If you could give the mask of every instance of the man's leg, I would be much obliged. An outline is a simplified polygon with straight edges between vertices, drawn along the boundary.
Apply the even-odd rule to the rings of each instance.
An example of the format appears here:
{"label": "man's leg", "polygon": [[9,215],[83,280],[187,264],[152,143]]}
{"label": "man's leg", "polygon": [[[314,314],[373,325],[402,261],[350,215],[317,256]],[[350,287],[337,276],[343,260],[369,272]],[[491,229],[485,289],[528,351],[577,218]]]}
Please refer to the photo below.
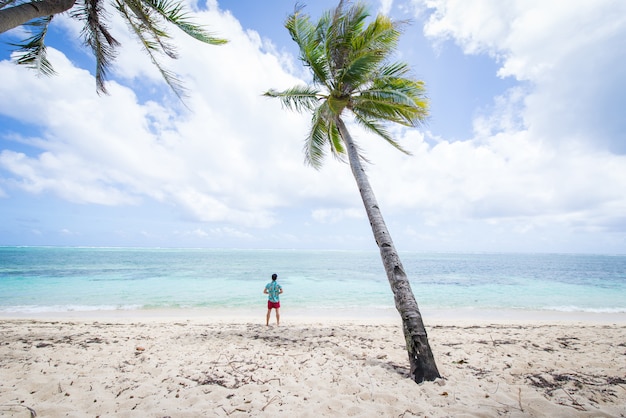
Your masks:
{"label": "man's leg", "polygon": [[277,326],[279,325],[280,319],[279,308],[277,308],[275,309],[276,313]]}
{"label": "man's leg", "polygon": [[266,316],[266,326],[269,326],[269,322],[270,318],[271,310],[272,309],[268,308]]}

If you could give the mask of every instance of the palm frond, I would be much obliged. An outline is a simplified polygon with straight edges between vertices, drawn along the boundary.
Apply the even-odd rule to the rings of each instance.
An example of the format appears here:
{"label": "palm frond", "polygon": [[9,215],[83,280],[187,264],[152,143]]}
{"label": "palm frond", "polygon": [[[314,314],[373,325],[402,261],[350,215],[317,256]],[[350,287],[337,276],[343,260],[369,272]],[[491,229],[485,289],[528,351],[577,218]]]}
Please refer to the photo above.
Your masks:
{"label": "palm frond", "polygon": [[409,78],[390,76],[388,74],[405,74],[409,68],[403,63],[396,63],[380,69],[379,76],[375,77],[370,86],[366,89],[353,96],[350,105],[352,110],[357,110],[364,114],[387,121],[414,127],[423,122],[428,116],[428,101],[425,95],[424,83]]}
{"label": "palm frond", "polygon": [[289,89],[282,91],[271,89],[264,93],[264,96],[278,98],[281,100],[281,104],[286,108],[290,110],[294,110],[301,113],[304,111],[313,111],[318,107],[321,98],[319,90],[311,86],[296,86]]}
{"label": "palm frond", "polygon": [[17,0],[0,0],[0,9],[1,9],[7,6],[12,4],[17,3]]}
{"label": "palm frond", "polygon": [[141,31],[144,37],[151,37],[150,47],[154,50],[161,52],[173,59],[177,59],[178,57],[175,47],[166,41],[171,37],[165,28],[161,27],[161,23],[158,18],[159,14],[155,12],[151,8],[147,7],[143,0],[123,0],[133,14],[126,13],[134,22],[134,23]]}
{"label": "palm frond", "polygon": [[310,132],[305,141],[304,150],[305,162],[316,169],[320,169],[323,163],[327,148],[328,146],[334,156],[341,159],[341,155],[344,149],[340,136],[329,108],[326,101],[313,112]]}
{"label": "palm frond", "polygon": [[[428,105],[423,82],[413,80],[408,76],[409,68],[404,62],[389,62],[398,44],[402,22],[392,21],[381,14],[366,26],[369,13],[364,3],[351,4],[350,0],[340,0],[338,7],[323,14],[315,26],[299,8],[288,18],[285,25],[300,49],[301,61],[312,70],[314,86],[323,85],[327,90],[322,94],[314,87],[300,87],[280,92],[273,90],[266,91],[265,96],[280,98],[285,108],[300,111],[312,111],[311,129],[304,146],[305,161],[314,167],[319,168],[328,149],[337,158],[345,161],[346,149],[338,128],[341,124],[344,109],[350,109],[359,125],[381,137],[397,149],[408,154],[391,136],[384,126],[390,122],[413,127],[423,122],[428,117]],[[357,148],[359,159],[367,161]]]}
{"label": "palm frond", "polygon": [[380,59],[375,54],[367,53],[363,53],[357,56],[353,56],[348,59],[345,67],[337,74],[338,78],[338,88],[345,94],[351,94],[372,80],[373,76],[372,75],[380,64]]}
{"label": "palm frond", "polygon": [[366,20],[370,15],[365,4],[360,2],[353,5],[346,10],[344,7],[350,3],[342,0],[336,9],[328,30],[326,48],[330,56],[332,66],[336,69],[342,69],[349,52],[353,47],[353,38],[362,32]]}
{"label": "palm frond", "polygon": [[363,4],[359,3],[350,8],[346,12],[345,7],[348,2],[342,0],[334,11],[332,18],[328,25],[324,34],[324,45],[326,58],[337,90],[346,91],[350,90],[342,86],[342,74],[345,68],[345,64],[348,60],[352,49],[352,40],[355,35],[361,31],[364,20],[368,17],[369,13]]}
{"label": "palm frond", "polygon": [[318,170],[321,168],[326,153],[324,145],[328,137],[328,128],[326,120],[321,114],[321,107],[312,113],[311,128],[309,134],[305,140],[303,152],[304,151],[305,162]]}
{"label": "palm frond", "polygon": [[17,54],[16,63],[35,70],[39,73],[48,76],[56,74],[50,62],[48,61],[46,52],[45,39],[49,26],[52,20],[53,15],[34,20],[25,24],[33,29],[33,35],[29,38],[20,43],[11,43],[10,45],[18,47]]}
{"label": "palm frond", "polygon": [[374,21],[370,23],[367,27],[354,38],[353,47],[356,51],[365,49],[381,53],[384,57],[388,57],[397,47],[401,33],[400,28],[404,22],[393,21],[385,15],[378,15]]}
{"label": "palm frond", "polygon": [[326,85],[330,78],[330,74],[328,70],[328,64],[323,53],[323,50],[319,48],[320,40],[319,34],[320,30],[319,26],[315,26],[311,23],[308,15],[302,12],[303,7],[297,6],[293,14],[286,19],[285,25],[291,36],[298,46],[300,51],[300,59],[306,67],[311,69],[314,83],[322,85]]}
{"label": "palm frond", "polygon": [[182,82],[175,73],[164,68],[160,63],[156,55],[159,52],[164,52],[162,39],[157,36],[160,31],[155,25],[152,29],[147,29],[147,25],[153,25],[147,14],[143,14],[139,12],[131,14],[125,5],[132,2],[129,1],[116,0],[116,7],[131,29],[135,34],[153,63],[157,68],[165,81],[175,94],[182,100],[187,94]]}
{"label": "palm frond", "polygon": [[229,42],[225,39],[219,38],[207,31],[201,26],[193,23],[189,15],[185,10],[181,2],[174,0],[141,0],[141,3],[150,8],[161,16],[167,21],[173,24],[190,36],[204,43],[215,45],[220,45]]}
{"label": "palm frond", "polygon": [[120,44],[111,34],[106,24],[106,21],[108,16],[101,0],[86,0],[71,12],[72,17],[84,22],[84,25],[81,34],[86,45],[90,47],[96,60],[96,83],[98,92],[107,93],[106,88],[106,82],[108,70],[112,64],[116,56],[116,49]]}
{"label": "palm frond", "polygon": [[387,89],[381,90],[370,89],[353,98],[350,104],[350,108],[353,112],[357,112],[387,121],[413,127],[419,126],[428,116],[428,110],[427,99],[423,97],[417,99],[400,90]]}
{"label": "palm frond", "polygon": [[365,128],[365,129],[374,133],[378,135],[395,148],[404,153],[408,155],[411,155],[409,151],[405,150],[399,143],[392,138],[388,132],[384,129],[383,125],[373,118],[363,115],[358,112],[354,112],[355,118],[358,124]]}
{"label": "palm frond", "polygon": [[341,82],[344,87],[344,91],[353,91],[371,80],[393,51],[396,48],[400,33],[396,24],[385,16],[379,15],[375,20],[359,33],[353,36],[351,40],[350,50],[344,60],[344,67],[340,74]]}
{"label": "palm frond", "polygon": [[346,162],[345,156],[346,154],[344,143],[342,139],[337,126],[333,119],[329,123],[329,144],[331,148],[331,154],[339,160],[343,162]]}
{"label": "palm frond", "polygon": [[346,162],[346,153],[344,143],[335,122],[335,116],[326,101],[314,111],[311,120],[311,129],[304,145],[304,161],[317,170],[321,169],[326,153],[326,149],[330,149],[330,152],[333,157],[342,162]]}
{"label": "palm frond", "polygon": [[376,79],[379,80],[384,80],[390,78],[406,78],[405,76],[410,73],[410,69],[407,63],[400,61],[384,64],[378,68],[378,73]]}

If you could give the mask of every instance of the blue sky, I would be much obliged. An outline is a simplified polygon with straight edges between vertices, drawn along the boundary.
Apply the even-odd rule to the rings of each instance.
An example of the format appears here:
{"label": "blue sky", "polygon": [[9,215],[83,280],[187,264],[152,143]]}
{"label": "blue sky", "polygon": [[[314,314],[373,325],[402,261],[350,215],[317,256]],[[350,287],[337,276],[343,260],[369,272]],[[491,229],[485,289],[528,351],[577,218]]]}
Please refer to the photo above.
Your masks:
{"label": "blue sky", "polygon": [[[0,36],[0,245],[140,246],[165,247],[376,249],[349,167],[329,157],[320,172],[303,164],[302,147],[310,117],[282,110],[279,103],[261,96],[268,88],[284,88],[309,80],[283,23],[296,1],[231,0],[189,4],[197,20],[231,42],[219,47],[202,45],[172,30],[181,58],[163,63],[181,76],[190,92],[186,108],[173,97],[121,21],[112,13],[112,30],[123,45],[112,70],[108,96],[96,95],[92,58],[79,41],[80,25],[66,17],[57,18],[48,39],[49,56],[58,74],[48,79],[9,62],[11,43],[21,38],[19,29]],[[348,126],[372,162],[367,171],[397,248],[401,251],[461,251],[626,253],[626,232],[626,70],[626,1],[454,0],[370,0],[370,11],[410,22],[405,28],[397,58],[410,63],[414,76],[426,82],[432,117],[420,129],[391,128],[395,137],[413,156],[406,156],[352,125]],[[305,9],[314,19],[337,1],[309,1]]]}

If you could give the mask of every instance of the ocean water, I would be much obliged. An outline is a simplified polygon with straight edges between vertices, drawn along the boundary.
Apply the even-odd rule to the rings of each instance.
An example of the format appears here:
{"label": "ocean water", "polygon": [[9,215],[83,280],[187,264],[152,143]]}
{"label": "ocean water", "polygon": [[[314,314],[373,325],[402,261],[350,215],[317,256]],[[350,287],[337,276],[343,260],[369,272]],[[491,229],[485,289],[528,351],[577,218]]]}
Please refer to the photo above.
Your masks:
{"label": "ocean water", "polygon": [[[273,273],[277,273],[285,291],[281,297],[283,311],[323,311],[330,315],[344,311],[367,312],[371,313],[395,311],[393,297],[378,253],[374,251],[246,250],[193,249],[97,248],[20,247],[0,247],[0,314],[16,314],[97,311],[137,311],[191,309],[218,309],[247,311],[264,308],[266,296],[261,292]],[[421,310],[501,310],[626,313],[626,255],[409,253],[401,251],[400,255]]]}

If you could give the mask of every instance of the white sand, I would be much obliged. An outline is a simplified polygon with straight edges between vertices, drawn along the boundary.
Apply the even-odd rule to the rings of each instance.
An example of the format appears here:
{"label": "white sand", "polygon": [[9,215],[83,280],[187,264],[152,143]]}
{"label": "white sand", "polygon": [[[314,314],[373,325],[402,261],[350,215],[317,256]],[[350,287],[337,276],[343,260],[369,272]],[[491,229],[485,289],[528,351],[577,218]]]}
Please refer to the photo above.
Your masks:
{"label": "white sand", "polygon": [[365,320],[325,320],[287,317],[283,311],[282,326],[264,326],[264,313],[255,318],[163,318],[159,317],[87,319],[0,319],[0,416],[30,417],[33,410],[39,417],[200,417],[205,416],[332,417],[355,416],[416,417],[495,417],[626,417],[626,324],[623,314],[617,322],[593,316],[591,321],[522,321],[505,318],[456,320],[445,316],[426,323],[430,342],[443,380],[418,385],[407,378],[408,366],[399,319]]}

